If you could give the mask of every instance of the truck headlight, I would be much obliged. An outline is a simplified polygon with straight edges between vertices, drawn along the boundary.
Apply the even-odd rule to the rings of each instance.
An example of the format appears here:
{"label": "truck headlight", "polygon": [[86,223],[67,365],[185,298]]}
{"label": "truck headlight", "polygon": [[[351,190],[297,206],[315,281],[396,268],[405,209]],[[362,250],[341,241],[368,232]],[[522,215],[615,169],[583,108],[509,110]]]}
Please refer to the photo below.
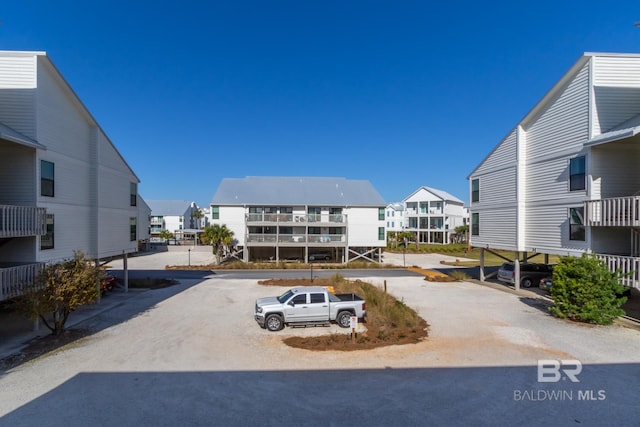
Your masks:
{"label": "truck headlight", "polygon": [[257,313],[262,313],[263,311],[262,307],[257,307],[256,310]]}

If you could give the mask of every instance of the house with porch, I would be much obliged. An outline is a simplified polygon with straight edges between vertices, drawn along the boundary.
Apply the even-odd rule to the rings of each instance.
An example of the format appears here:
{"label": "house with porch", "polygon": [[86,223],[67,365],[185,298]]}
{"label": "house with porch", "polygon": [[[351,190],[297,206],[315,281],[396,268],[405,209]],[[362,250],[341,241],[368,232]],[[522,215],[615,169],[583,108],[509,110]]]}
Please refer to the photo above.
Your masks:
{"label": "house with porch", "polygon": [[196,203],[183,200],[146,200],[151,210],[150,225],[150,235],[152,239],[157,239],[159,234],[163,231],[168,231],[174,235],[177,240],[193,240],[199,233],[202,227],[203,220],[205,213],[201,212],[201,217],[195,212],[200,210]]}
{"label": "house with porch", "polygon": [[550,90],[507,134],[468,176],[470,187],[471,245],[480,248],[513,251],[516,265],[539,254],[550,254],[579,256],[585,252],[593,253],[606,262],[610,268],[630,275],[623,280],[626,285],[640,288],[640,145],[640,54],[585,53]]}
{"label": "house with porch", "polygon": [[149,212],[138,193],[139,179],[47,55],[43,52],[0,51],[0,301],[20,296],[26,283],[31,282],[43,264],[71,258],[78,249],[97,261],[136,252],[139,242],[148,238],[147,219]]}
{"label": "house with porch", "polygon": [[403,200],[405,206],[404,217],[404,231],[412,233],[417,244],[446,244],[451,243],[455,228],[465,224],[465,213],[464,202],[445,191],[429,187],[422,186]]}
{"label": "house with porch", "polygon": [[224,225],[234,233],[235,245],[233,256],[244,261],[282,261],[291,260],[305,262],[318,260],[345,263],[350,260],[378,261],[386,244],[385,221],[385,202],[369,181],[329,177],[250,177],[241,178],[227,178],[222,180],[211,202],[211,224]]}

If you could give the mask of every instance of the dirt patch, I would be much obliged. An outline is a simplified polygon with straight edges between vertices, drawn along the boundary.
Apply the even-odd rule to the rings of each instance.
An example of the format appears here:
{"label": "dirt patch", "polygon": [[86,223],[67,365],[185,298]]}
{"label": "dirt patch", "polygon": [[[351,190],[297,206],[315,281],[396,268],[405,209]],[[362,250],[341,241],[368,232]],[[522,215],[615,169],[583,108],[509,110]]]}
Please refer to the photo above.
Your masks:
{"label": "dirt patch", "polygon": [[365,298],[367,309],[366,331],[358,333],[353,337],[346,329],[344,334],[333,334],[321,336],[305,337],[292,337],[286,338],[282,341],[289,346],[303,349],[319,351],[331,350],[336,351],[349,351],[370,349],[393,345],[415,344],[424,340],[428,335],[428,323],[413,310],[397,299],[372,285],[359,281],[354,281],[319,278],[314,280],[308,279],[274,279],[257,282],[262,285],[287,287],[304,286],[333,286],[336,293],[353,292]]}
{"label": "dirt patch", "polygon": [[0,360],[0,370],[5,371],[37,358],[43,355],[61,348],[88,336],[93,333],[90,329],[70,329],[66,330],[59,336],[49,335],[31,340],[27,346],[19,352],[6,357]]}

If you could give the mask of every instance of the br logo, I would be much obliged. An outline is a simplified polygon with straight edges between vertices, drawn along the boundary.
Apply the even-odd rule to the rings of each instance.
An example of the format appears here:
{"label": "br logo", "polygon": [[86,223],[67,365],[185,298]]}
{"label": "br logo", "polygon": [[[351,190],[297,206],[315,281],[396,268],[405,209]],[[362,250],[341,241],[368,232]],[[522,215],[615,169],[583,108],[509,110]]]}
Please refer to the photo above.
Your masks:
{"label": "br logo", "polygon": [[580,382],[577,376],[582,372],[582,365],[580,361],[576,360],[556,360],[551,359],[547,360],[538,360],[537,375],[538,373],[538,382],[557,382],[567,377],[572,383]]}

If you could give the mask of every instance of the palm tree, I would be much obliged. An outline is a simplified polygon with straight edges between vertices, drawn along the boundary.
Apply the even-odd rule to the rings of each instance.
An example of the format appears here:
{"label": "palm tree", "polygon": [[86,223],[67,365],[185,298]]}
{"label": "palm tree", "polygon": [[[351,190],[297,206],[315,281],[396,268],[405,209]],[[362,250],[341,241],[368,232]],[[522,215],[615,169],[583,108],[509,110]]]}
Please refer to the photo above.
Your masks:
{"label": "palm tree", "polygon": [[[204,217],[204,214],[201,209],[196,207],[192,212],[191,215],[192,224],[192,228],[200,228],[199,221],[200,219]],[[193,219],[199,220],[198,221],[198,227],[195,227],[193,224]]]}
{"label": "palm tree", "polygon": [[234,233],[226,227],[226,225],[213,224],[213,225],[205,227],[201,236],[203,243],[213,245],[213,252],[216,258],[216,263],[220,265],[224,249],[232,244]]}

